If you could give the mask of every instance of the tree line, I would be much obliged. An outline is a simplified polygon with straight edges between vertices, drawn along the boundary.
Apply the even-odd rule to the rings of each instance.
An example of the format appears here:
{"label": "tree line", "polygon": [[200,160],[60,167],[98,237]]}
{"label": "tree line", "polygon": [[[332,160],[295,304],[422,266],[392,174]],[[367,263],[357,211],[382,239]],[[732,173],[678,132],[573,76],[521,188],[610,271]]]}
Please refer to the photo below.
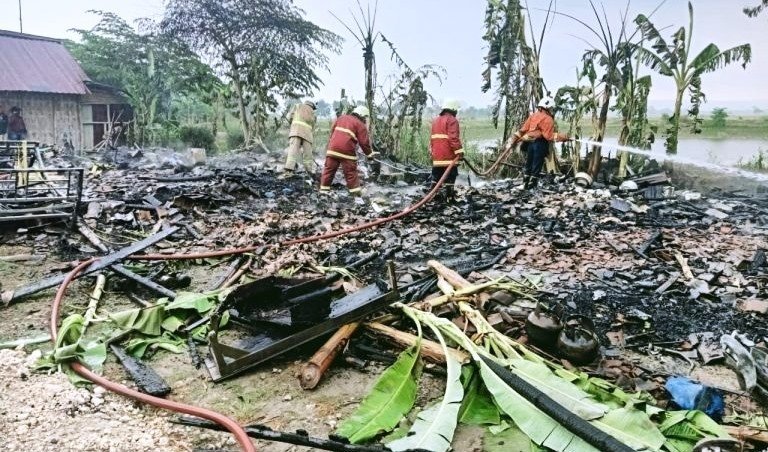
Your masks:
{"label": "tree line", "polygon": [[[161,20],[142,19],[134,26],[110,12],[93,11],[101,19],[91,30],[76,30],[80,39],[67,45],[92,79],[123,90],[134,109],[133,139],[142,145],[191,117],[204,118],[215,135],[230,116],[236,118],[245,145],[259,143],[283,124],[292,102],[316,92],[322,82],[318,72],[328,69],[329,55],[340,51],[342,37],[305,19],[304,12],[287,0],[168,0]],[[684,98],[689,95],[688,121],[695,133],[701,122],[697,115],[704,98],[701,76],[737,62],[744,66],[751,60],[751,45],[743,44],[723,51],[713,42],[699,50],[691,49],[691,38],[694,31],[694,9],[688,2],[689,23],[669,33],[653,24],[654,11],[628,18],[629,3],[616,21],[609,17],[603,6],[590,0],[591,17],[576,17],[556,11],[551,1],[543,24],[534,24],[526,0],[487,0],[483,38],[488,46],[481,90],[494,92],[494,105],[464,112],[470,116],[490,115],[504,140],[545,94],[554,95],[558,103],[558,118],[575,134],[602,141],[610,110],[621,116],[620,143],[640,147],[649,133],[647,114],[652,77],[640,74],[640,67],[650,68],[655,75],[672,78],[676,86],[676,98],[665,134],[668,152],[676,152]],[[352,17],[353,27],[336,17],[363,49],[362,74],[365,80],[365,102],[373,112],[371,126],[383,147],[394,150],[420,145],[417,136],[431,97],[423,85],[426,78],[441,78],[446,70],[435,65],[412,66],[401,58],[395,46],[376,27],[377,2],[365,8],[358,2],[359,12]],[[557,15],[565,16],[584,31],[585,50],[573,86],[549,87],[539,65],[549,22]],[[400,73],[381,81],[375,74],[376,45],[385,45]],[[318,103],[320,116],[327,116],[352,104],[344,99]],[[600,169],[600,149],[593,149],[587,170],[594,174]],[[744,13],[754,18],[767,8],[765,0],[760,4],[744,8]],[[580,130],[584,118],[591,118],[592,130]]]}

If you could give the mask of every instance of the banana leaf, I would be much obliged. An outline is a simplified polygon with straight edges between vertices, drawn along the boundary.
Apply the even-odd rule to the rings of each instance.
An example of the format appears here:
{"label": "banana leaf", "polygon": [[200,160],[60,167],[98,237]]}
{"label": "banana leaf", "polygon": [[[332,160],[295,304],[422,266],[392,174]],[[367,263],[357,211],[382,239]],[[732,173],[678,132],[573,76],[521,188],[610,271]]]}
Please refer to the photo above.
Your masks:
{"label": "banana leaf", "polygon": [[481,378],[473,365],[463,366],[462,373],[464,377],[465,396],[459,411],[459,422],[463,424],[472,425],[498,425],[501,421],[499,410],[496,406],[487,390],[482,384]]}
{"label": "banana leaf", "polygon": [[513,372],[542,391],[569,411],[586,420],[590,420],[599,418],[608,412],[608,407],[595,401],[590,394],[580,389],[575,385],[557,376],[543,363],[532,362],[524,359],[511,359],[507,361],[514,368]]}
{"label": "banana leaf", "polygon": [[157,349],[163,349],[177,354],[183,352],[186,347],[184,341],[176,336],[169,333],[165,333],[161,336],[157,337],[137,337],[127,342],[125,349],[127,353],[136,358],[142,358],[146,353],[148,349],[156,350]]}
{"label": "banana leaf", "polygon": [[386,370],[377,381],[373,389],[352,416],[342,422],[336,432],[337,435],[347,438],[352,444],[357,444],[375,437],[382,433],[391,431],[412,408],[417,394],[417,384],[423,365],[420,358],[420,339],[416,344],[402,352],[395,363]]}
{"label": "banana leaf", "polygon": [[216,293],[205,293],[179,292],[174,300],[165,306],[166,311],[169,311],[177,309],[193,309],[202,314],[208,312],[215,306],[218,294]]}
{"label": "banana leaf", "polygon": [[513,425],[509,425],[503,420],[504,428],[494,432],[488,429],[483,438],[483,452],[536,452],[545,451],[545,449],[540,448],[533,443],[528,436],[523,433],[520,429]]}
{"label": "banana leaf", "polygon": [[600,419],[591,421],[595,426],[608,433],[617,439],[636,450],[659,451],[666,441],[665,436],[651,420],[644,410],[639,410],[631,403],[624,408],[612,410]]}
{"label": "banana leaf", "polygon": [[146,335],[159,336],[162,331],[162,325],[165,315],[165,308],[162,304],[147,308],[139,308],[122,311],[109,315],[109,317],[121,330],[132,330]]}
{"label": "banana leaf", "polygon": [[730,438],[730,436],[722,427],[703,412],[694,410],[682,410],[680,411],[670,411],[662,413],[662,421],[658,428],[666,438],[664,445],[665,449],[671,452],[691,452],[698,441],[706,437]]}
{"label": "banana leaf", "polygon": [[397,305],[412,317],[416,317],[422,322],[437,326],[441,332],[453,341],[469,351],[480,370],[481,378],[499,409],[513,420],[519,429],[523,431],[534,443],[554,450],[558,452],[598,452],[595,448],[563,427],[557,422],[537,408],[530,402],[507,385],[482,359],[480,355],[480,349],[453,323],[446,319],[401,305]]}
{"label": "banana leaf", "polygon": [[406,437],[387,444],[388,448],[395,452],[421,449],[436,452],[446,452],[450,447],[457,424],[458,415],[464,395],[463,387],[461,383],[461,364],[450,354],[444,338],[438,329],[430,324],[428,325],[438,339],[446,357],[447,376],[446,381],[446,389],[443,397],[440,402],[420,413]]}

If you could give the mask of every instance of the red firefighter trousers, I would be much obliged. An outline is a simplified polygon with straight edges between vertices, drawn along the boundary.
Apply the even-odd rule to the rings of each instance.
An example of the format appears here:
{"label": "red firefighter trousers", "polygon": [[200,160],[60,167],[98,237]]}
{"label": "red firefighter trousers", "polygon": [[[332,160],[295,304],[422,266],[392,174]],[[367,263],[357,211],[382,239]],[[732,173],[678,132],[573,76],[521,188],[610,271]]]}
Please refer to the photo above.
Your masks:
{"label": "red firefighter trousers", "polygon": [[343,159],[326,156],[326,158],[320,184],[320,190],[323,191],[329,190],[339,166],[341,167],[346,183],[348,189],[350,193],[359,193],[361,190],[358,176],[356,160]]}

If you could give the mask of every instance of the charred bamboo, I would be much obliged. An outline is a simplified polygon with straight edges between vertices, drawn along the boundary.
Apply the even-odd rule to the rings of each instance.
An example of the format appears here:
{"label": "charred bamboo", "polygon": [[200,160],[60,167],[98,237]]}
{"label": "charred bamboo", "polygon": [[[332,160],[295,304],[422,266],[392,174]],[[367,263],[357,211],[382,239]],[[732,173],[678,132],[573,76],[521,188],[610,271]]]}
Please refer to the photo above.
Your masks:
{"label": "charred bamboo", "polygon": [[300,377],[300,384],[302,388],[306,390],[313,389],[318,385],[322,377],[334,360],[337,355],[345,348],[351,337],[358,328],[360,324],[356,322],[341,327],[309,360],[309,361],[302,366]]}

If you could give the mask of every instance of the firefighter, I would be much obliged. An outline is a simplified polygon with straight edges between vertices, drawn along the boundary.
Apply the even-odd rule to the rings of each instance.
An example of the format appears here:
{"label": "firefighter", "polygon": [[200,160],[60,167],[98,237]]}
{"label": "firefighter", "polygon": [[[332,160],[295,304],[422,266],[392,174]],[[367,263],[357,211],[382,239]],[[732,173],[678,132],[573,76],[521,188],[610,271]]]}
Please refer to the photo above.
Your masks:
{"label": "firefighter", "polygon": [[284,172],[281,178],[288,178],[294,175],[295,169],[299,161],[301,161],[307,174],[314,179],[316,170],[313,152],[313,134],[316,121],[316,117],[315,113],[316,107],[315,102],[308,100],[301,104],[297,105],[294,109],[289,134],[289,145],[287,158],[284,167]]}
{"label": "firefighter", "polygon": [[524,175],[524,186],[526,190],[535,187],[538,182],[538,178],[549,150],[550,142],[560,142],[572,140],[566,135],[555,132],[555,125],[553,114],[555,103],[551,97],[545,97],[538,104],[537,111],[531,114],[524,123],[522,127],[517,131],[512,139],[512,147],[522,141],[522,151],[527,153]]}
{"label": "firefighter", "polygon": [[330,188],[337,170],[341,166],[349,193],[354,196],[362,196],[362,190],[357,171],[357,155],[356,150],[359,146],[368,159],[372,160],[370,165],[374,173],[378,171],[378,162],[374,159],[377,153],[372,150],[366,122],[369,116],[369,109],[364,106],[358,106],[349,114],[342,115],[333,123],[327,149],[325,162],[320,184],[320,193],[330,193]]}
{"label": "firefighter", "polygon": [[[449,165],[456,157],[463,158],[464,151],[460,137],[460,129],[459,122],[456,117],[459,107],[458,101],[452,100],[447,100],[442,104],[440,115],[433,120],[431,128],[430,144],[432,163],[432,188],[440,180]],[[459,172],[457,166],[453,166],[444,182],[444,194],[441,198],[450,202],[454,200],[454,185]]]}

